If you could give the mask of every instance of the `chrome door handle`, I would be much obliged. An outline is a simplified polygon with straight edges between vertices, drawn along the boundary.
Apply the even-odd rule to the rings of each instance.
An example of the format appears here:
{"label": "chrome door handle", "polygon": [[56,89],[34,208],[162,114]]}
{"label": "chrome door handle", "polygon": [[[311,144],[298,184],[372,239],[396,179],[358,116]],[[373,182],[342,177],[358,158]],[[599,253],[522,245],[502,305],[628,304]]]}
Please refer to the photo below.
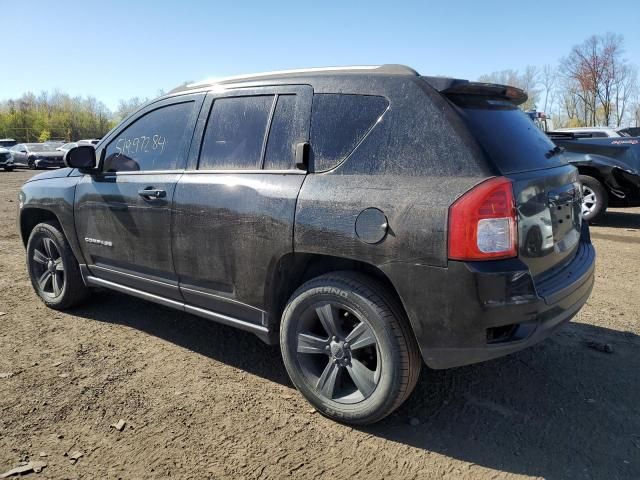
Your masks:
{"label": "chrome door handle", "polygon": [[158,189],[149,188],[147,189],[143,189],[138,191],[138,195],[146,199],[158,199],[165,198],[166,196],[166,192],[167,191]]}

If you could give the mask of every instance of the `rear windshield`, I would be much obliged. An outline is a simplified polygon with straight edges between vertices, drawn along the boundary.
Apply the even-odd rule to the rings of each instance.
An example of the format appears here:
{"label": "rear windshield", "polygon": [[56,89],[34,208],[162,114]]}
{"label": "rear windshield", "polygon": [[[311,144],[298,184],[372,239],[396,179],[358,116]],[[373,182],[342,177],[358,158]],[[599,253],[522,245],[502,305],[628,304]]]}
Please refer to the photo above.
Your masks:
{"label": "rear windshield", "polygon": [[543,132],[537,128],[533,121],[523,112],[508,102],[495,100],[479,99],[468,100],[457,99],[453,100],[459,107],[460,112],[472,132],[494,164],[502,174],[506,174],[555,167],[565,164],[561,156],[553,151],[555,146]]}

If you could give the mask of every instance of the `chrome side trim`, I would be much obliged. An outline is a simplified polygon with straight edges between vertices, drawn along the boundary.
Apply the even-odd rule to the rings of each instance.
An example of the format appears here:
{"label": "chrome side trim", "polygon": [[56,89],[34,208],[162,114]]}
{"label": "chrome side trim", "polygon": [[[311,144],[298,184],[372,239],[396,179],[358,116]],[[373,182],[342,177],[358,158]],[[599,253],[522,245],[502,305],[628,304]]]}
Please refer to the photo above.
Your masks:
{"label": "chrome side trim", "polygon": [[262,338],[268,336],[268,328],[260,325],[256,325],[239,319],[201,308],[184,304],[184,310],[185,312],[200,316],[226,325],[249,331],[261,337]]}
{"label": "chrome side trim", "polygon": [[153,279],[154,278],[142,277],[134,274],[128,273],[97,265],[90,265],[93,270],[101,271],[113,274],[127,277],[133,279],[137,280],[151,283],[167,287],[177,287],[178,285],[177,280],[175,283],[171,283]]}
{"label": "chrome side trim", "polygon": [[85,278],[85,282],[90,286],[107,288],[130,295],[175,309],[184,310],[184,303],[177,301],[168,299],[123,285],[88,275]]}
{"label": "chrome side trim", "polygon": [[254,324],[232,317],[200,308],[187,305],[181,302],[165,298],[129,287],[88,275],[86,275],[85,269],[81,269],[85,283],[89,286],[106,288],[139,298],[188,313],[194,314],[213,321],[247,331],[253,333],[265,342],[269,343],[269,330],[264,326]]}
{"label": "chrome side trim", "polygon": [[194,294],[208,297],[216,300],[222,302],[233,304],[246,309],[251,310],[264,314],[265,312],[261,309],[257,308],[234,299],[218,295],[204,291],[192,288],[186,287],[180,285],[179,287],[181,291],[183,291]]}
{"label": "chrome side trim", "polygon": [[201,174],[231,174],[238,175],[255,174],[288,175],[305,175],[309,172],[305,170],[287,169],[248,169],[244,170],[240,169],[205,169],[199,170],[188,170],[184,171],[184,175]]}

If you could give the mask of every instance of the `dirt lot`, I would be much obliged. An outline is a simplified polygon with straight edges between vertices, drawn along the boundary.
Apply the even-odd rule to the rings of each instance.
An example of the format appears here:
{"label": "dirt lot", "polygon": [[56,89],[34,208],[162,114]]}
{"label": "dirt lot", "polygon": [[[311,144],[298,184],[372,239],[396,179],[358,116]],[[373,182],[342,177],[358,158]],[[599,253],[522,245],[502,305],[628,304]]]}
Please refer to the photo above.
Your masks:
{"label": "dirt lot", "polygon": [[[44,460],[48,466],[34,478],[282,478],[289,475],[299,478],[518,478],[522,477],[603,479],[640,478],[640,209],[612,211],[604,225],[591,228],[598,255],[597,278],[593,296],[574,322],[552,338],[525,352],[484,364],[445,371],[424,371],[415,393],[397,413],[373,427],[353,429],[328,420],[315,413],[290,384],[277,348],[265,346],[254,336],[116,293],[98,293],[84,307],[62,314],[45,308],[33,292],[25,272],[24,251],[15,227],[16,191],[31,172],[0,173],[0,313],[0,369],[0,389],[0,473],[29,460]],[[613,353],[601,352],[588,346],[590,341],[612,345]],[[127,424],[121,432],[109,426],[122,418]],[[83,455],[74,463],[69,457],[78,451]],[[410,418],[419,420],[417,427],[409,424]]]}

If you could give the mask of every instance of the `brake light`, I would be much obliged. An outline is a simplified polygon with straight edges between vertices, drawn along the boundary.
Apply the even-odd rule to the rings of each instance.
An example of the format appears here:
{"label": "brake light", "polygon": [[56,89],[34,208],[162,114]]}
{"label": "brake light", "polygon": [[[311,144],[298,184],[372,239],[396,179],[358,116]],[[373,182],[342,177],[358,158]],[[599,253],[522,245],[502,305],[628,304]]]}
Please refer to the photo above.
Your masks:
{"label": "brake light", "polygon": [[515,257],[517,253],[517,216],[512,185],[511,181],[503,177],[496,177],[488,180],[476,186],[453,203],[449,210],[449,235],[448,244],[449,258],[455,260],[483,260]]}

